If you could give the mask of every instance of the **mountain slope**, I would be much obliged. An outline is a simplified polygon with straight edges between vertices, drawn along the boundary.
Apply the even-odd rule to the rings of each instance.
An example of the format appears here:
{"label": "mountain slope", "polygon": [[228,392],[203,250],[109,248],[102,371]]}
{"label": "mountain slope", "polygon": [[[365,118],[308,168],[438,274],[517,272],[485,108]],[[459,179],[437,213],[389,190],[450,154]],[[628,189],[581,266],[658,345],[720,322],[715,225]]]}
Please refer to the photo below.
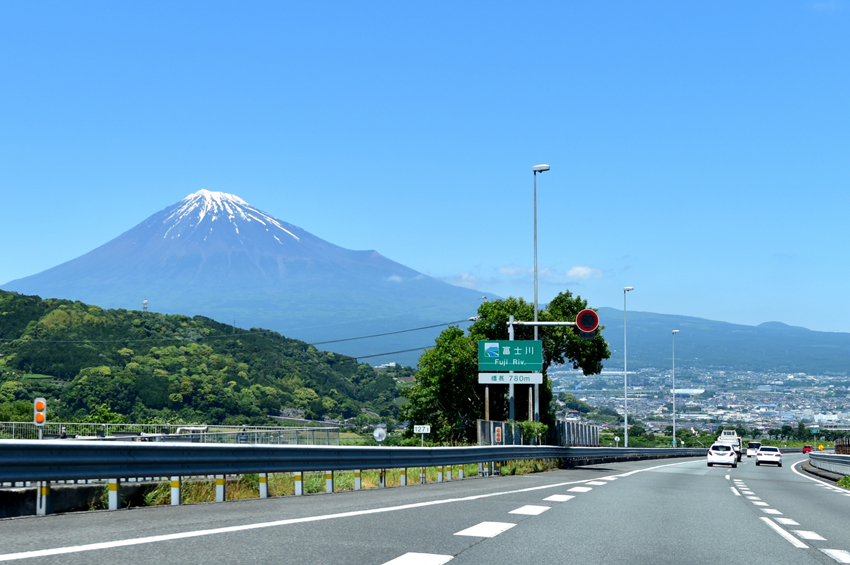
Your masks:
{"label": "mountain slope", "polygon": [[[3,290],[95,303],[108,308],[138,309],[146,298],[153,311],[207,316],[223,322],[235,321],[239,326],[268,328],[307,341],[326,341],[462,319],[474,315],[481,292],[448,285],[371,251],[352,251],[335,245],[253,207],[237,196],[202,190],[152,216],[115,239],[82,256],[42,272],[4,284]],[[434,335],[405,335],[379,343],[352,342],[332,349],[357,356],[431,344]]]}
{"label": "mountain slope", "polygon": [[[672,366],[672,329],[679,329],[680,333],[676,335],[676,366],[772,372],[803,372],[811,374],[850,373],[850,333],[819,332],[771,321],[754,327],[691,317],[628,311],[628,365],[630,371],[646,367],[666,368]],[[603,334],[613,354],[606,364],[606,369],[623,369],[623,311],[611,308],[599,308],[600,323],[606,325]]]}

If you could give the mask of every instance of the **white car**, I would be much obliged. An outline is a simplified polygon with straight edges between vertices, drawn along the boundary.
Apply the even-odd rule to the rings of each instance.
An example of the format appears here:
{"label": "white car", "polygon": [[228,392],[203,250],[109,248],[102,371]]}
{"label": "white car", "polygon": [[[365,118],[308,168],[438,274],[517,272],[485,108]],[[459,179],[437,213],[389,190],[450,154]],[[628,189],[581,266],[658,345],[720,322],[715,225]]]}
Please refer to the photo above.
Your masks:
{"label": "white car", "polygon": [[746,453],[747,458],[755,456],[758,450],[762,446],[761,442],[752,441],[748,443]]}
{"label": "white car", "polygon": [[780,449],[778,447],[768,446],[761,446],[756,453],[756,465],[758,466],[764,463],[775,464],[780,467],[782,466],[781,455]]}
{"label": "white car", "polygon": [[707,466],[711,467],[716,464],[725,465],[730,465],[732,468],[736,468],[738,463],[737,454],[731,445],[717,443],[712,445],[707,454]]}

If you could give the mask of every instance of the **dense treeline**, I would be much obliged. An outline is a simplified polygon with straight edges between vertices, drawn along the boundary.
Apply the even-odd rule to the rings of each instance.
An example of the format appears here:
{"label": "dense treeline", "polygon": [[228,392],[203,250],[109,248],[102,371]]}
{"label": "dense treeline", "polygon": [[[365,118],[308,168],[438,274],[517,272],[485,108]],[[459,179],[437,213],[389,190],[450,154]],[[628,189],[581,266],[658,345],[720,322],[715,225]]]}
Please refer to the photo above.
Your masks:
{"label": "dense treeline", "polygon": [[381,371],[342,355],[321,351],[301,341],[286,338],[275,332],[257,329],[246,331],[199,316],[192,317],[123,310],[108,310],[78,302],[0,292],[0,419],[16,419],[22,411],[31,412],[31,399],[42,394],[49,399],[52,420],[82,420],[100,410],[134,422],[155,421],[202,421],[210,423],[268,423],[268,415],[278,415],[283,407],[299,409],[308,418],[317,419],[321,417],[349,418],[367,411],[391,418],[397,414],[398,394],[396,377],[412,374],[412,369],[399,367]]}

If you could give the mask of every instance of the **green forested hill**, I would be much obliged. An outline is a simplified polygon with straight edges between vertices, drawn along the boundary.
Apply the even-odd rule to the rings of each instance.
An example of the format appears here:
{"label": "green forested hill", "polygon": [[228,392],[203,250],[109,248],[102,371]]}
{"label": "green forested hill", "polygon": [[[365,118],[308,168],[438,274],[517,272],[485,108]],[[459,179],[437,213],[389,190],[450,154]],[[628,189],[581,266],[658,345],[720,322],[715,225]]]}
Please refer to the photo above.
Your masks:
{"label": "green forested hill", "polygon": [[[256,329],[245,331],[200,316],[192,317],[123,310],[108,310],[78,302],[42,298],[0,291],[0,400],[0,416],[23,409],[21,403],[13,410],[14,401],[30,401],[41,394],[49,399],[51,420],[78,421],[99,409],[123,415],[130,421],[202,421],[210,423],[268,423],[268,415],[276,415],[285,407],[301,408],[309,419],[326,415],[345,419],[362,413],[362,408],[388,417],[396,415],[397,386],[393,371],[378,371],[349,357],[317,350],[312,346],[271,331]],[[45,375],[53,378],[31,378],[26,375]]]}

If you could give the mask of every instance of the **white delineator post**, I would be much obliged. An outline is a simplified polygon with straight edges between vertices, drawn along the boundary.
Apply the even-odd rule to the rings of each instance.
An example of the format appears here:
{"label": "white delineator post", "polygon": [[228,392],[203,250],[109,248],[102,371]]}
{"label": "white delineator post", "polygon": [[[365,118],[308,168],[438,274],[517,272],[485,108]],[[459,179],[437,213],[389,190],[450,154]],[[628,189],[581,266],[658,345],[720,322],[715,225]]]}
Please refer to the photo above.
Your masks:
{"label": "white delineator post", "polygon": [[452,481],[452,469],[453,471],[452,465],[447,465],[446,468],[446,480],[448,481]]}
{"label": "white delineator post", "polygon": [[170,481],[171,489],[171,505],[180,505],[182,501],[182,485],[180,476],[172,476]]}
{"label": "white delineator post", "polygon": [[303,472],[294,472],[294,495],[299,496],[303,495]]}
{"label": "white delineator post", "polygon": [[444,478],[443,467],[443,465],[438,465],[437,468],[437,482],[443,482]]}
{"label": "white delineator post", "polygon": [[354,469],[354,490],[361,490],[362,488],[361,470],[360,469],[356,469],[355,471]]}
{"label": "white delineator post", "polygon": [[38,515],[45,515],[49,514],[50,508],[49,502],[50,490],[50,481],[38,481],[36,484],[37,488],[36,513]]}
{"label": "white delineator post", "polygon": [[108,479],[108,510],[116,510],[120,508],[119,479]]}
{"label": "white delineator post", "polygon": [[334,491],[333,475],[333,471],[326,471],[326,492],[329,493],[333,493]]}
{"label": "white delineator post", "polygon": [[259,498],[269,498],[268,481],[268,473],[259,473]]}
{"label": "white delineator post", "polygon": [[400,471],[400,486],[407,486],[407,477],[406,468],[401,468]]}
{"label": "white delineator post", "polygon": [[216,487],[216,502],[224,502],[226,499],[226,494],[225,475],[215,475]]}

